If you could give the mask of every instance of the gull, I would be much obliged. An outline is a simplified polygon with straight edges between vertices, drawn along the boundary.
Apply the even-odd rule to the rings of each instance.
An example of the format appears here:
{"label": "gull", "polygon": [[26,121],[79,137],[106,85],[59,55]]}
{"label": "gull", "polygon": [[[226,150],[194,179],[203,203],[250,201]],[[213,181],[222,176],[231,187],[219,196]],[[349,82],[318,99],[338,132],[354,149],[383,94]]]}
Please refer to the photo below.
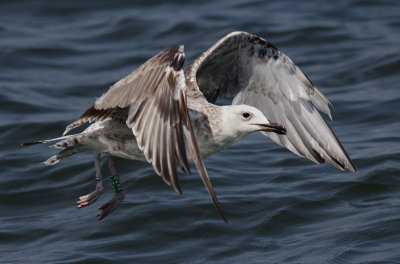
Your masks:
{"label": "gull", "polygon": [[[104,191],[102,175],[99,159],[102,153],[109,154],[108,165],[115,194],[111,200],[99,208],[99,219],[104,218],[117,208],[124,198],[120,181],[114,165],[114,157],[143,161],[151,163],[156,173],[180,195],[181,188],[178,176],[178,165],[188,176],[190,172],[189,161],[194,163],[205,186],[223,220],[227,220],[210,181],[203,159],[228,147],[249,133],[258,131],[297,155],[318,163],[328,162],[340,170],[348,169],[356,174],[356,168],[336,136],[319,112],[325,113],[331,120],[330,102],[313,84],[305,74],[296,66],[292,60],[267,40],[246,32],[233,32],[225,36],[204,52],[183,70],[185,57],[183,45],[173,46],[160,52],[121,80],[117,82],[74,122],[67,126],[62,137],[22,144],[23,146],[58,141],[51,147],[63,149],[58,153],[42,163],[50,166],[69,156],[84,151],[93,151],[94,156],[96,187],[94,191],[79,198],[78,207],[85,207],[95,202]],[[67,135],[72,130],[86,123],[93,123],[81,133]],[[218,105],[214,103],[220,98],[232,98],[232,105]]]}

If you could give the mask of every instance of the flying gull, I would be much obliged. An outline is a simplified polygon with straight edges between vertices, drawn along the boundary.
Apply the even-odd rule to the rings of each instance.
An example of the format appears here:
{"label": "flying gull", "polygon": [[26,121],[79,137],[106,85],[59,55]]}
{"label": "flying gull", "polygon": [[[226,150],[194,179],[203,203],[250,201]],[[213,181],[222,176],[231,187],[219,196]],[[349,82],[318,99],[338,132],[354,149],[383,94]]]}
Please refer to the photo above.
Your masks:
{"label": "flying gull", "polygon": [[[105,153],[110,155],[108,163],[115,195],[110,201],[100,207],[99,218],[103,218],[112,212],[124,199],[121,185],[113,163],[113,157],[144,161],[152,164],[156,173],[180,195],[181,191],[177,169],[178,165],[186,174],[190,174],[189,162],[194,162],[205,186],[222,218],[227,221],[213,189],[203,159],[228,147],[247,134],[258,131],[298,155],[319,163],[326,161],[341,170],[347,169],[356,173],[356,168],[341,144],[319,111],[331,118],[329,101],[294,63],[291,59],[266,40],[246,32],[232,32],[221,39],[202,54],[183,70],[185,55],[183,45],[170,47],[150,59],[130,74],[116,83],[73,123],[67,126],[62,137],[23,144],[27,145],[59,141],[51,147],[63,149],[58,153],[42,163],[52,166],[68,156],[85,151],[93,151],[97,184],[94,191],[79,198],[78,207],[85,207],[95,202],[104,191],[102,176],[99,161],[100,154]],[[90,122],[95,122],[81,133],[66,135],[73,129]],[[215,105],[216,99],[225,97],[233,98],[232,105]]]}

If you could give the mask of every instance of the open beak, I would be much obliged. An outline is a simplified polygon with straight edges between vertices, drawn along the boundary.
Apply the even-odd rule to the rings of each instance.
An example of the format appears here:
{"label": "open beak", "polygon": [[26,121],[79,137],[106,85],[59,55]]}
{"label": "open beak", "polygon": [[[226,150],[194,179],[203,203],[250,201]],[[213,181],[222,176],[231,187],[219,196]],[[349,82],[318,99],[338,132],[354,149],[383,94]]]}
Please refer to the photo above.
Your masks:
{"label": "open beak", "polygon": [[272,132],[278,134],[286,135],[286,128],[279,124],[274,122],[270,122],[269,124],[252,124],[258,126],[260,129],[260,131],[267,132]]}

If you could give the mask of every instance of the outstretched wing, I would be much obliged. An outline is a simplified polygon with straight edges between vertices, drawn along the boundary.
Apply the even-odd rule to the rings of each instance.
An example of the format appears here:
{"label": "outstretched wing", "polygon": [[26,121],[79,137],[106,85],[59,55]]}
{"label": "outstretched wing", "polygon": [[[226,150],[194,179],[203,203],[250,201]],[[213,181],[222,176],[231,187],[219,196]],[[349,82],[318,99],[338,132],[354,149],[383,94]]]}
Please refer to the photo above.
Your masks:
{"label": "outstretched wing", "polygon": [[109,117],[116,118],[125,118],[129,107],[131,103],[142,96],[148,96],[156,90],[157,90],[162,80],[166,78],[166,68],[169,67],[175,68],[179,71],[184,61],[183,46],[175,46],[161,52],[147,61],[131,73],[113,85],[108,91],[95,101],[96,102],[75,121],[66,127],[66,129],[62,135],[65,135],[75,128],[87,122],[99,121]]}
{"label": "outstretched wing", "polygon": [[183,46],[174,46],[159,53],[130,74],[116,83],[104,94],[76,121],[67,127],[66,132],[84,122],[104,119],[109,117],[114,118],[118,113],[120,118],[125,110],[125,122],[135,136],[139,147],[142,151],[147,161],[152,164],[156,173],[162,177],[167,184],[172,185],[176,192],[180,194],[181,189],[177,175],[177,164],[188,174],[190,174],[185,144],[185,137],[188,143],[188,149],[199,171],[201,177],[214,203],[222,217],[226,220],[213,189],[198,149],[191,124],[186,101],[186,85],[182,67],[185,58]]}
{"label": "outstretched wing", "polygon": [[[356,173],[356,169],[343,147],[329,126],[320,114],[318,109],[331,117],[328,100],[312,83],[307,77],[293,62],[290,58],[281,52],[269,42],[261,38],[246,32],[233,32],[224,37],[201,55],[190,65],[185,70],[186,79],[190,82],[196,82],[201,91],[210,102],[215,102],[219,97],[228,96],[233,97],[233,104],[246,104],[256,107],[263,112],[267,118],[286,127],[287,135],[280,135],[273,133],[261,132],[277,143],[287,148],[294,153],[318,163],[322,163],[326,160],[334,166],[342,170],[346,168]],[[194,84],[188,87],[196,87]]]}

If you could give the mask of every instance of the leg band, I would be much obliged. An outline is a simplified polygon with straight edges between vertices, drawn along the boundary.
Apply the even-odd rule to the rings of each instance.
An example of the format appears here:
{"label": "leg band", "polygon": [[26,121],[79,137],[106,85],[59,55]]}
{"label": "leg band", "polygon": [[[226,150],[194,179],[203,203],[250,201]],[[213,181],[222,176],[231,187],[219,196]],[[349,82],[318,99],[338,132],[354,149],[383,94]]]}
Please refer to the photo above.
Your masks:
{"label": "leg band", "polygon": [[112,183],[113,188],[115,193],[118,193],[122,191],[122,187],[121,185],[119,176],[117,174],[113,176],[110,176]]}

